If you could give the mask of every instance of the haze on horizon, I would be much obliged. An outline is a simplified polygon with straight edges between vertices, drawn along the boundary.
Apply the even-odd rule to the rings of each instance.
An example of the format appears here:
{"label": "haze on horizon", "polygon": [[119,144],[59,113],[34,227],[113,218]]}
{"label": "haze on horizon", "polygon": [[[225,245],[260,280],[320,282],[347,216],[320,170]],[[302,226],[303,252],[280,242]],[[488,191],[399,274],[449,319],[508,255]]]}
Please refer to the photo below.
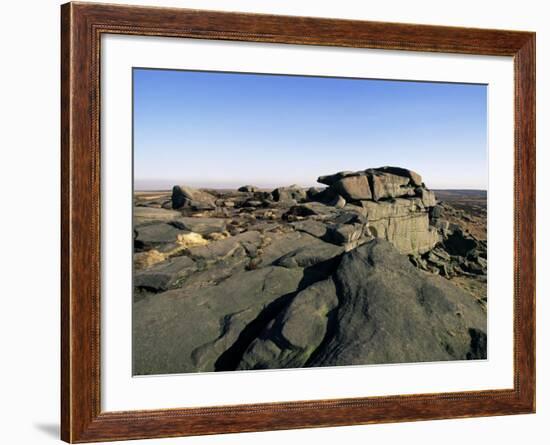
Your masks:
{"label": "haze on horizon", "polygon": [[244,74],[135,68],[133,72],[134,114],[134,184],[135,190],[166,190],[177,184],[209,188],[235,188],[248,183],[266,189],[284,185],[321,186],[316,181],[318,176],[344,170],[359,170],[386,165],[399,166],[418,171],[430,189],[487,189],[487,85],[254,74]]}

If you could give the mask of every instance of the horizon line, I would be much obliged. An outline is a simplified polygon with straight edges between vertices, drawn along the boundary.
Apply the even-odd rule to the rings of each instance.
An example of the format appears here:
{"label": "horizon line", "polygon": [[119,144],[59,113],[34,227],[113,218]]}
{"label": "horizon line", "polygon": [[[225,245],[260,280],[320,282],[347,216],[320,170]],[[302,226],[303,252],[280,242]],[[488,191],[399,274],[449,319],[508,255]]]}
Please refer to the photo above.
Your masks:
{"label": "horizon line", "polygon": [[[468,187],[425,187],[429,190],[436,191],[483,191],[487,192],[488,188]],[[135,192],[170,192],[175,185],[184,185],[182,184],[174,184],[174,186],[167,188],[138,188],[134,187],[133,190]],[[216,187],[214,186],[192,186],[191,188],[197,189],[224,190],[230,190],[237,189],[242,186],[225,187],[221,186]],[[255,186],[257,188],[263,190],[273,190],[279,187],[289,187],[282,185],[273,187],[271,186],[267,187]],[[327,186],[320,185],[322,186],[298,186],[298,188],[304,189],[312,187],[326,188]]]}

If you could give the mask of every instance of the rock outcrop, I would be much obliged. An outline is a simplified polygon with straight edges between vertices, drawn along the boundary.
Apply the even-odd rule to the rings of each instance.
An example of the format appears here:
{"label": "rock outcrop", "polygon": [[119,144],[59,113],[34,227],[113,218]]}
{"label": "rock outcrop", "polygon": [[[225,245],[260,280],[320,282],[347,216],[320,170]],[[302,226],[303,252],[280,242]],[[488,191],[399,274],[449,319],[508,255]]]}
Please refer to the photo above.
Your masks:
{"label": "rock outcrop", "polygon": [[400,363],[485,358],[486,320],[483,310],[467,293],[453,286],[442,278],[426,275],[415,268],[386,241],[374,240],[350,252],[346,253],[330,278],[316,283],[298,293],[284,311],[271,321],[245,351],[237,369],[259,369],[281,367],[354,365],[374,363]]}
{"label": "rock outcrop", "polygon": [[307,194],[304,190],[296,185],[292,185],[287,187],[281,187],[274,189],[271,193],[275,201],[280,202],[300,202],[306,199]]}
{"label": "rock outcrop", "polygon": [[[397,167],[384,167],[354,172],[342,172],[318,178],[325,187],[304,189],[297,186],[279,187],[269,193],[248,185],[236,190],[198,190],[176,185],[170,193],[141,194],[134,202],[134,233],[133,371],[137,375],[195,372],[473,359],[487,358],[486,301],[487,243],[459,224],[469,218],[466,211],[438,201],[416,172]],[[478,233],[485,214],[475,218]]]}
{"label": "rock outcrop", "polygon": [[[150,374],[205,371],[411,362],[486,358],[486,318],[482,307],[470,295],[438,276],[427,274],[416,268],[387,241],[375,239],[347,253],[322,242],[310,249],[300,247],[255,270],[236,270],[228,278],[198,287],[192,280],[178,288],[141,299],[134,304],[134,373]],[[181,279],[190,273],[197,273],[198,263],[182,259],[182,269],[175,271],[173,262],[146,273],[149,282],[164,290],[175,279]]]}
{"label": "rock outcrop", "polygon": [[223,281],[223,285],[206,287],[189,292],[186,288],[173,290],[134,303],[134,372],[138,374],[152,374],[209,371],[216,370],[216,363],[226,351],[232,347],[251,323],[260,323],[270,309],[274,311],[274,305],[285,303],[296,289],[303,278],[303,270],[271,266],[257,270],[241,272],[230,277]]}
{"label": "rock outcrop", "polygon": [[245,185],[238,188],[239,193],[240,192],[253,193],[257,191],[257,187],[250,185]]}
{"label": "rock outcrop", "polygon": [[332,320],[331,335],[307,362],[311,366],[331,366],[344,364],[385,363],[397,363],[468,359],[477,353],[479,340],[486,335],[486,316],[480,305],[465,292],[457,288],[441,277],[426,275],[414,267],[385,241],[375,240],[345,255],[334,275],[339,302],[338,308]]}
{"label": "rock outcrop", "polygon": [[176,185],[173,187],[172,194],[172,209],[180,209],[188,206],[194,210],[211,210],[216,208],[214,196],[204,191],[194,189],[190,187]]}
{"label": "rock outcrop", "polygon": [[[370,232],[373,237],[386,239],[394,245],[402,254],[422,254],[432,249],[440,240],[437,228],[430,224],[430,211],[436,204],[435,194],[424,186],[420,175],[407,169],[396,167],[382,167],[375,169],[370,169],[354,172],[340,172],[335,174],[319,177],[318,181],[328,187],[319,201],[327,195],[331,196],[333,201],[338,201],[338,196],[347,203],[360,209],[359,212],[367,218]],[[317,199],[318,194],[312,197]]]}

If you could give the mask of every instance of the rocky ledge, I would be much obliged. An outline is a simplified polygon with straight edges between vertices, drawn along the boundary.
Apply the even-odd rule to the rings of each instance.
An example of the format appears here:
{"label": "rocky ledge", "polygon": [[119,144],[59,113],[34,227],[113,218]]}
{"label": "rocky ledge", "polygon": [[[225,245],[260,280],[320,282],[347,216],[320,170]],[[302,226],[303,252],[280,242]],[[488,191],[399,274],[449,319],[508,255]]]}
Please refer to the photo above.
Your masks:
{"label": "rocky ledge", "polygon": [[351,172],[340,172],[317,179],[324,187],[305,189],[296,186],[280,187],[269,192],[247,184],[237,190],[199,190],[176,185],[170,193],[136,193],[134,212],[134,304],[133,308],[134,374],[146,374],[429,361],[486,358],[486,300],[482,284],[486,282],[486,242],[476,238],[458,224],[445,220],[449,204],[440,204],[417,173],[395,166]]}

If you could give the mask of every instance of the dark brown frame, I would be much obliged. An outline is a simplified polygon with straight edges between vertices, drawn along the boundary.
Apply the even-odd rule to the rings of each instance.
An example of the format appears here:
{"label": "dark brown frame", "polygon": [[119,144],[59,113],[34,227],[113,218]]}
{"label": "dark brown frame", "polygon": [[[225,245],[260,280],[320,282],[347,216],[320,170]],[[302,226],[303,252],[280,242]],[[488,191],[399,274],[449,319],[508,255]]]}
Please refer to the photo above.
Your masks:
{"label": "dark brown frame", "polygon": [[[61,438],[68,442],[84,442],[344,425],[528,413],[535,412],[535,33],[524,32],[296,17],[82,3],[69,3],[61,6],[61,127],[62,169],[61,320]],[[100,37],[104,33],[264,42],[490,55],[513,56],[515,71],[515,127],[514,346],[514,389],[502,390],[323,400],[200,408],[120,412],[102,412],[100,406],[100,147],[99,139],[100,89]]]}

